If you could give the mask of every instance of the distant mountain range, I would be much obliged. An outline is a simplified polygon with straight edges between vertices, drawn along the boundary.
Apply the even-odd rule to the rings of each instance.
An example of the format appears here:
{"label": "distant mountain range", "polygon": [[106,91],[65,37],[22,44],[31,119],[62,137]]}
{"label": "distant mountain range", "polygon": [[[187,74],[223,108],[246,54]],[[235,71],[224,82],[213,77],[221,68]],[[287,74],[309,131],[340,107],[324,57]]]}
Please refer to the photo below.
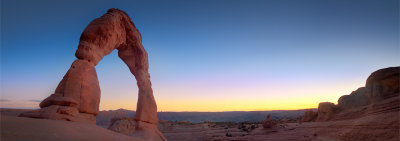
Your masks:
{"label": "distant mountain range", "polygon": [[[194,123],[198,123],[206,121],[217,122],[259,122],[265,120],[267,115],[270,114],[272,119],[285,119],[283,118],[291,119],[295,119],[299,118],[304,115],[305,110],[278,110],[274,111],[239,111],[217,112],[158,112],[158,116],[159,120],[174,121],[188,121]],[[135,111],[128,110],[124,109],[119,109],[117,110],[100,111],[96,118],[98,125],[103,126],[107,126],[112,118],[121,117],[132,117],[135,115]]]}
{"label": "distant mountain range", "polygon": [[[270,114],[272,119],[285,119],[283,118],[292,119],[298,119],[305,114],[305,110],[277,110],[275,111],[239,111],[217,112],[158,112],[158,116],[159,120],[172,121],[186,121],[194,123],[198,123],[206,121],[217,122],[259,122],[265,120],[267,115]],[[117,109],[119,110],[114,110],[100,111],[96,117],[97,125],[104,127],[108,126],[112,118],[125,117],[132,117],[135,115],[135,111],[128,110],[124,109]],[[12,109],[0,108],[0,115],[16,116],[23,112],[30,111],[30,109]]]}

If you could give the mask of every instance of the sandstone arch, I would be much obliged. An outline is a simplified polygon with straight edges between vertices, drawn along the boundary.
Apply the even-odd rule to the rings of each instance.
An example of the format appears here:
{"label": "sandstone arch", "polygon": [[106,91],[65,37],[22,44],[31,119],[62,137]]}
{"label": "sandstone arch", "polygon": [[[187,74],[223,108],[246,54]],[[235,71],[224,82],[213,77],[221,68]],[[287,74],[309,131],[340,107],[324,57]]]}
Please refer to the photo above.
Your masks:
{"label": "sandstone arch", "polygon": [[142,44],[141,35],[128,15],[123,11],[116,9],[109,9],[107,13],[91,22],[86,28],[81,35],[79,45],[75,55],[78,58],[72,64],[70,68],[61,81],[53,94],[43,100],[40,104],[40,109],[34,111],[21,114],[20,116],[29,117],[51,119],[73,121],[95,123],[95,116],[99,113],[100,89],[95,67],[104,56],[110,54],[114,49],[118,49],[118,55],[125,63],[129,68],[131,73],[135,76],[139,90],[138,95],[138,100],[136,114],[133,119],[138,122],[137,126],[139,129],[141,125],[146,124],[156,125],[158,121],[157,116],[157,106],[154,98],[150,80],[150,76],[148,72],[148,56]]}

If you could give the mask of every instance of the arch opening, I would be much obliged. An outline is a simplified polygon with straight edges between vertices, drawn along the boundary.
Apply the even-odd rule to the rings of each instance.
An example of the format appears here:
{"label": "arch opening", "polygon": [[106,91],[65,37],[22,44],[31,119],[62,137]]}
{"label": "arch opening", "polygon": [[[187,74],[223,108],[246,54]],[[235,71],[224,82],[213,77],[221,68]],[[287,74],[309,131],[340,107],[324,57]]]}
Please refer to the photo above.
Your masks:
{"label": "arch opening", "polygon": [[136,84],[137,82],[133,75],[131,73],[122,60],[118,58],[118,51],[114,50],[113,52],[106,56],[95,66],[99,80],[99,84],[101,92],[99,108],[101,113],[101,110],[110,110],[125,109],[135,111],[136,109],[136,105],[138,97],[138,88]]}

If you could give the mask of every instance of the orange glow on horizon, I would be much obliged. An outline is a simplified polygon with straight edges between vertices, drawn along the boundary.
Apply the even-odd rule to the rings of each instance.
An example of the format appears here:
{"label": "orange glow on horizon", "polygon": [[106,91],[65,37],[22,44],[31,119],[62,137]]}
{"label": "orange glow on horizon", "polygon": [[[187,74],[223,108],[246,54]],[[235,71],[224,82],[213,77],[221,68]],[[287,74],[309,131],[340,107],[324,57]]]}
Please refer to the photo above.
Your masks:
{"label": "orange glow on horizon", "polygon": [[[186,111],[209,112],[234,111],[259,111],[282,110],[294,110],[314,108],[318,108],[318,104],[321,102],[331,102],[336,104],[340,96],[350,93],[360,87],[363,82],[356,83],[336,84],[335,86],[327,84],[321,85],[314,85],[314,88],[307,88],[306,86],[300,85],[295,87],[287,88],[266,89],[261,88],[257,89],[253,88],[225,89],[213,89],[215,90],[206,89],[194,92],[188,90],[176,88],[170,88],[166,89],[160,88],[156,89],[154,94],[159,112],[181,112]],[[125,99],[111,99],[105,98],[101,100],[100,107],[101,110],[115,110],[121,108],[131,110],[136,110],[137,94],[130,92],[129,97],[125,97]],[[190,93],[190,95],[182,96],[186,93]]]}
{"label": "orange glow on horizon", "polygon": [[[157,100],[158,110],[160,112],[182,112],[186,111],[207,112],[237,111],[259,111],[282,110],[297,110],[302,109],[317,108],[320,102],[332,102],[336,104],[338,97],[333,97],[328,100],[321,97],[294,97],[296,98],[276,99],[240,99],[218,100],[211,100],[197,99],[199,100],[181,99],[178,100],[174,99],[161,99]],[[136,100],[103,100],[100,106],[101,110],[114,110],[122,108],[129,110],[136,110]]]}

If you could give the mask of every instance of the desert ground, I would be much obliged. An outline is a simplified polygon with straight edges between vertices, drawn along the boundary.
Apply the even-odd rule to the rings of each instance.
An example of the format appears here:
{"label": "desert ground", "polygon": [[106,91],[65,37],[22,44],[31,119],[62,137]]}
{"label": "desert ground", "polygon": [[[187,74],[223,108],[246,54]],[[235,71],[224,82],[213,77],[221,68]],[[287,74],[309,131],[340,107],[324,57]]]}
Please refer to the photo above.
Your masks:
{"label": "desert ground", "polygon": [[[399,121],[390,117],[398,116],[398,111],[383,115],[374,115],[365,117],[355,120],[347,120],[324,122],[315,122],[293,123],[280,123],[276,128],[268,129],[264,129],[260,123],[253,129],[251,129],[251,124],[247,125],[248,130],[238,129],[238,126],[233,126],[226,124],[217,125],[213,123],[196,124],[190,125],[185,124],[181,125],[173,125],[168,129],[160,129],[168,140],[194,140],[198,141],[209,140],[236,140],[257,141],[272,140],[276,141],[299,140],[330,141],[353,140],[398,140],[399,126]],[[377,119],[392,119],[390,120],[375,120]]]}
{"label": "desert ground", "polygon": [[53,120],[39,119],[19,117],[7,116],[1,115],[1,140],[8,141],[22,141],[26,140],[37,141],[49,140],[47,141],[56,140],[60,141],[83,140],[118,140],[125,141],[134,140],[134,138],[129,136],[123,135],[100,127],[95,125],[86,123],[72,122],[57,120]]}
{"label": "desert ground", "polygon": [[[256,141],[271,140],[283,141],[290,140],[313,140],[318,141],[365,140],[391,140],[395,141],[400,139],[399,134],[400,125],[399,120],[392,117],[399,117],[399,111],[389,112],[390,113],[372,115],[356,119],[324,122],[280,123],[274,128],[268,129],[264,129],[261,123],[251,123],[245,124],[225,122],[206,122],[202,123],[174,122],[163,121],[159,123],[158,128],[169,141],[183,141],[188,140],[197,141],[212,140],[216,141],[221,140],[252,140]],[[37,119],[11,116],[9,115],[1,115],[1,140],[17,141],[24,140],[40,141],[41,140],[58,140],[60,141],[75,140],[139,140],[136,138],[118,133],[99,126],[84,123],[55,120]],[[386,120],[375,120],[377,119],[388,119]]]}

